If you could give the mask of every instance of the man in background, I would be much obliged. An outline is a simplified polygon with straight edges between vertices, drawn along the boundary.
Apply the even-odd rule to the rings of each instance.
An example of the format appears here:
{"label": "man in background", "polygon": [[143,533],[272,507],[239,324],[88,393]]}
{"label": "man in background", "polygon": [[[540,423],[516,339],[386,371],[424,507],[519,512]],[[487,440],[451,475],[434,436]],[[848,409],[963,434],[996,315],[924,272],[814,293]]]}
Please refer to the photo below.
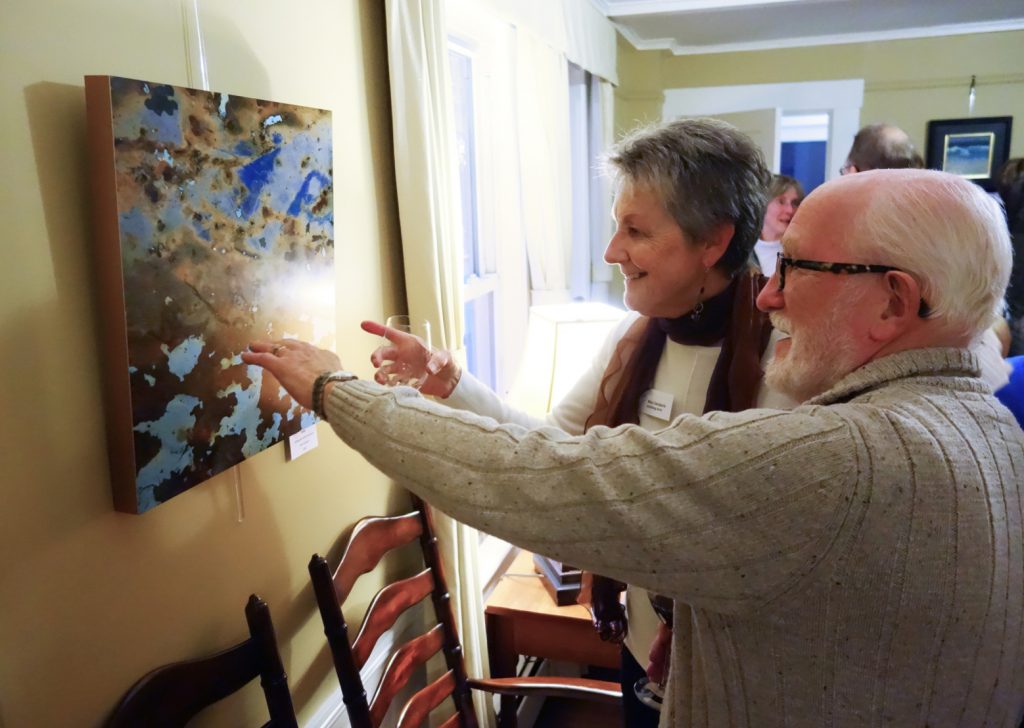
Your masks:
{"label": "man in background", "polygon": [[923,159],[916,150],[908,134],[898,126],[885,123],[878,123],[862,127],[856,135],[845,164],[840,171],[842,175],[878,169],[919,169],[924,167]]}

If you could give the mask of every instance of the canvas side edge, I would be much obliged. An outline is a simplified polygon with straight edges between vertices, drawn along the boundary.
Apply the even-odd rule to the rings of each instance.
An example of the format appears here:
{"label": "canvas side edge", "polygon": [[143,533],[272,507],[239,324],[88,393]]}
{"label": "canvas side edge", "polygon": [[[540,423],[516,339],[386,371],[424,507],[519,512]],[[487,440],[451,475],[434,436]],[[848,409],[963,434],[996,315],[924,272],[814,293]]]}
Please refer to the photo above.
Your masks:
{"label": "canvas side edge", "polygon": [[85,77],[88,152],[90,165],[89,177],[91,190],[94,266],[96,278],[98,309],[101,317],[101,350],[107,444],[114,508],[120,512],[138,514],[138,507],[133,432],[133,422],[123,274],[117,208],[110,76],[92,75]]}

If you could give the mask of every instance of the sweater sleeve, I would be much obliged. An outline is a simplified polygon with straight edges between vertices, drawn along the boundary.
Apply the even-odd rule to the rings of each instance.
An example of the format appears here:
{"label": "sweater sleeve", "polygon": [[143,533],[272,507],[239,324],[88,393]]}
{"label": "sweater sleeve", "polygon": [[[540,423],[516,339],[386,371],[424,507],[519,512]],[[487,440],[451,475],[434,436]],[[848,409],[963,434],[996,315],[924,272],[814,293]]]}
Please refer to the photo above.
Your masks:
{"label": "sweater sleeve", "polygon": [[454,518],[524,547],[715,611],[734,612],[759,608],[788,591],[826,552],[853,501],[860,449],[847,422],[824,407],[803,407],[791,412],[767,410],[680,417],[670,427],[654,433],[629,425],[613,429],[596,427],[583,436],[571,436],[555,428],[529,429],[442,406],[407,388],[385,389],[371,382],[353,381],[332,386],[325,407],[336,433],[375,466]]}

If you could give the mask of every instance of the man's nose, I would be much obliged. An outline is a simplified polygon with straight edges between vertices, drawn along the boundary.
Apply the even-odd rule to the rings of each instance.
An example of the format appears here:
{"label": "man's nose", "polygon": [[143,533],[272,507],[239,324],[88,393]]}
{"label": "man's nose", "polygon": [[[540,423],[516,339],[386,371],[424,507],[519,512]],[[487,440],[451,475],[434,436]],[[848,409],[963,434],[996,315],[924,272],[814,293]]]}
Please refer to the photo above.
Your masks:
{"label": "man's nose", "polygon": [[784,305],[783,295],[778,286],[778,271],[776,270],[765,285],[758,296],[756,302],[757,308],[763,312],[769,312],[782,309]]}

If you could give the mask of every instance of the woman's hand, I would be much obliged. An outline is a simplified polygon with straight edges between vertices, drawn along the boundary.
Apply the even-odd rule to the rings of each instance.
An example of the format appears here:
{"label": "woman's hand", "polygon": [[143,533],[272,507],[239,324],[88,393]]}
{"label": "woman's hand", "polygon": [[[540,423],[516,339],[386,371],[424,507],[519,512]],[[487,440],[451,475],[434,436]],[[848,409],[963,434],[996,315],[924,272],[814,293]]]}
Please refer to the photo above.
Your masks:
{"label": "woman's hand", "polygon": [[648,657],[649,661],[646,671],[649,680],[659,685],[665,685],[670,662],[672,630],[664,623],[659,623],[658,631],[650,649]]}
{"label": "woman's hand", "polygon": [[461,370],[447,350],[432,350],[420,337],[371,321],[363,321],[361,325],[364,331],[377,336],[386,338],[388,343],[381,346],[371,354],[371,363],[378,368],[374,378],[379,384],[390,385],[392,374],[400,374],[401,378],[424,382],[419,388],[422,394],[446,398],[452,393],[461,376]]}
{"label": "woman's hand", "polygon": [[308,409],[313,409],[312,390],[317,376],[326,371],[335,371],[342,368],[340,358],[331,351],[320,349],[308,343],[293,339],[287,339],[269,342],[254,342],[250,344],[249,351],[242,353],[241,358],[245,363],[258,365],[268,370],[299,404]]}

